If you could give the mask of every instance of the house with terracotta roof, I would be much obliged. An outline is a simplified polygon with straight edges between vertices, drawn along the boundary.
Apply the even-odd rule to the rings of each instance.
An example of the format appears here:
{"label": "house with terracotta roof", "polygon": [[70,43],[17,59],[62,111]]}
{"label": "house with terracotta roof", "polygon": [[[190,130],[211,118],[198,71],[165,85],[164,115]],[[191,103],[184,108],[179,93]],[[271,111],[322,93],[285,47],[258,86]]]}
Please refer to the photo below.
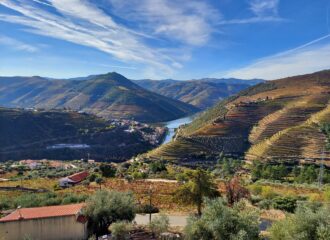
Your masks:
{"label": "house with terracotta roof", "polygon": [[82,209],[85,204],[70,204],[72,205],[51,206],[32,208],[26,208],[18,209],[6,216],[0,219],[0,232],[1,240],[18,240],[22,239],[45,240],[43,239],[52,240],[82,240],[87,239],[88,235],[87,228],[87,219],[82,214]]}
{"label": "house with terracotta roof", "polygon": [[76,173],[70,176],[63,178],[62,177],[59,181],[59,186],[62,187],[69,187],[78,184],[84,180],[88,177],[88,173],[87,171],[83,171],[83,172]]}

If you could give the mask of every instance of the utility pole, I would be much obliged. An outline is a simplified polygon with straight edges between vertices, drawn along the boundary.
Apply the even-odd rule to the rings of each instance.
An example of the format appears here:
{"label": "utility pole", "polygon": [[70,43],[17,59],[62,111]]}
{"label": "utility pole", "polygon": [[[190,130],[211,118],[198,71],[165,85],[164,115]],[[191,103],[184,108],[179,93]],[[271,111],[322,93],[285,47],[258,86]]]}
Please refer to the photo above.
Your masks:
{"label": "utility pole", "polygon": [[150,184],[149,189],[149,193],[148,191],[149,195],[149,208],[150,206],[149,211],[150,211],[149,214],[149,225],[151,223],[152,213],[151,214],[152,210],[152,207],[151,209],[152,203],[152,187]]}
{"label": "utility pole", "polygon": [[323,149],[322,156],[319,172],[319,189],[321,189],[323,184],[323,180],[324,168],[324,147]]}

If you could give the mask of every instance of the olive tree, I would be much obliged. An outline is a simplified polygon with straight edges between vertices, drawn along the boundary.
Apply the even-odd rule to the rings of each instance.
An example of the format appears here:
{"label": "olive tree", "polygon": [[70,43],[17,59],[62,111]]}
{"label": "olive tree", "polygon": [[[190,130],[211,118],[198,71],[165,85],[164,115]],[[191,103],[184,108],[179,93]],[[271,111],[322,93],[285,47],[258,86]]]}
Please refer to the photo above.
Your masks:
{"label": "olive tree", "polygon": [[270,229],[270,239],[273,240],[326,240],[330,239],[330,214],[329,216],[330,209],[326,207],[315,207],[304,205],[299,205],[296,210],[295,214],[289,216],[285,219],[274,223]]}
{"label": "olive tree", "polygon": [[108,229],[111,224],[117,221],[131,221],[135,218],[134,203],[134,199],[132,194],[130,193],[117,192],[115,191],[100,190],[93,195],[87,200],[86,205],[83,211],[84,215],[88,218],[88,224],[89,230],[93,233],[97,235],[108,233]]}
{"label": "olive tree", "polygon": [[206,201],[202,216],[199,218],[193,216],[188,219],[188,223],[184,230],[186,240],[206,240],[210,239],[225,240],[259,240],[259,214],[254,208],[247,208],[243,202],[236,203],[232,208],[227,206],[226,202],[220,198]]}

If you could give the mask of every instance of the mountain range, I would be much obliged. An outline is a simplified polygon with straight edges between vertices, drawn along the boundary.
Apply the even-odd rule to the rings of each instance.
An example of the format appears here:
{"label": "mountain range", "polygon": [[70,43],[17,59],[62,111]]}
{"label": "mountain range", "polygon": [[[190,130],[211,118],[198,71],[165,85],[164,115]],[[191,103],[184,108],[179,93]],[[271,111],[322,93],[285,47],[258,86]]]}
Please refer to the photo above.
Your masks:
{"label": "mountain range", "polygon": [[232,78],[226,79],[204,78],[206,79],[188,80],[182,81],[169,79],[165,80],[151,80],[147,79],[143,80],[135,80],[134,82],[144,88],[162,95],[193,105],[201,109],[205,109],[211,107],[216,103],[221,100],[253,85],[263,82],[263,80],[258,79],[246,80],[236,79]]}
{"label": "mountain range", "polygon": [[228,156],[232,156],[244,158],[249,162],[257,160],[271,162],[300,163],[317,164],[323,163],[330,167],[330,154],[326,151],[330,138],[330,107],[329,103],[330,97],[330,69],[310,74],[297,76],[261,83],[244,90],[238,94],[221,101],[213,107],[202,113],[190,124],[180,128],[177,132],[175,140],[150,152],[146,157],[151,158],[160,158],[185,164],[191,164],[198,159],[214,161],[219,153],[223,153]]}
{"label": "mountain range", "polygon": [[119,118],[132,119],[143,122],[160,122],[167,121],[190,115],[198,111],[198,108],[174,99],[169,98],[147,90],[139,86],[118,73],[113,72],[111,73],[91,76],[88,79],[84,78],[68,80],[59,80],[40,77],[0,77],[0,105],[7,107],[40,108],[51,109],[71,109],[83,112],[92,113],[107,118]]}

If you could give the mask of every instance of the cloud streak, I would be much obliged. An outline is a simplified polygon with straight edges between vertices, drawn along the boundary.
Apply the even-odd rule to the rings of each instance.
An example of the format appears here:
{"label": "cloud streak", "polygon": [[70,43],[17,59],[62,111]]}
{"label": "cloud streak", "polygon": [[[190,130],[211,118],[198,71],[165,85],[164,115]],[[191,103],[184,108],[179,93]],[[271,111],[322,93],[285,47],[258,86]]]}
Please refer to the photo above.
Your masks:
{"label": "cloud streak", "polygon": [[219,25],[242,24],[249,24],[267,22],[281,22],[286,20],[282,18],[279,15],[278,10],[280,1],[278,0],[251,0],[248,2],[249,8],[249,9],[253,15],[253,17],[240,19],[235,19],[223,20],[219,22]]}
{"label": "cloud streak", "polygon": [[270,80],[275,79],[318,71],[330,68],[330,40],[329,42],[330,35],[326,35],[322,37],[305,44],[293,49],[265,58],[260,59],[253,63],[245,67],[233,70],[225,74],[225,77],[233,77],[246,79],[255,78],[260,78]]}
{"label": "cloud streak", "polygon": [[[1,14],[0,19],[7,22],[18,24],[26,26],[25,30],[37,34],[59,39],[94,48],[109,54],[122,61],[127,62],[131,61],[148,65],[158,69],[168,74],[172,72],[174,68],[180,65],[177,61],[170,56],[163,53],[155,48],[147,46],[138,34],[131,30],[117,23],[108,15],[87,1],[81,0],[66,1],[54,0],[44,1],[42,5],[40,0],[28,3],[22,0],[2,0],[0,4],[17,12],[18,15]],[[51,8],[53,11],[46,11],[45,8]]]}
{"label": "cloud streak", "polygon": [[12,38],[6,36],[0,35],[0,45],[4,45],[9,47],[15,50],[28,52],[33,53],[38,51],[38,48],[34,46],[27,44]]}
{"label": "cloud streak", "polygon": [[172,40],[176,40],[183,43],[195,46],[200,46],[207,43],[212,33],[215,31],[214,26],[216,22],[221,18],[221,14],[205,2],[193,0],[187,1],[154,0],[132,0],[128,1],[116,0],[109,0],[112,6],[112,13],[129,21],[139,21],[141,25],[141,28],[145,29],[152,35],[171,38]]}

